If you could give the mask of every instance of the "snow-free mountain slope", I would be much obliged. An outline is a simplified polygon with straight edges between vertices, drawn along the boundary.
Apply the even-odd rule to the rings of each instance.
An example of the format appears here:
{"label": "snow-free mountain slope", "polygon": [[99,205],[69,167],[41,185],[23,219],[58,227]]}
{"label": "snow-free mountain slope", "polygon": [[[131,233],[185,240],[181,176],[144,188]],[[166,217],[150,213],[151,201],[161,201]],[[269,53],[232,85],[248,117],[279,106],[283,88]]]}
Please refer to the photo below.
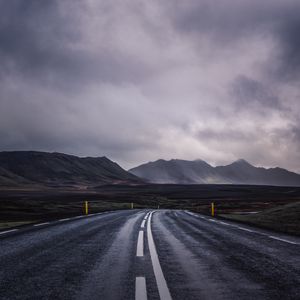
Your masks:
{"label": "snow-free mountain slope", "polygon": [[129,170],[131,173],[152,183],[194,184],[215,184],[248,184],[269,185],[300,186],[300,175],[280,168],[272,168],[268,169],[254,166],[242,159],[236,161],[231,164],[224,166],[220,166],[214,167],[201,160],[190,161],[174,159],[168,161],[160,159],[154,162],[150,162]]}
{"label": "snow-free mountain slope", "polygon": [[96,157],[98,158],[88,157],[83,158],[75,156],[59,153],[53,153],[30,151],[16,151],[12,152],[0,152],[0,185],[5,186],[16,186],[25,184],[54,185],[62,186],[67,185],[75,186],[79,185],[89,185],[125,183],[137,183],[142,181],[140,179],[123,169],[117,164],[104,157]]}

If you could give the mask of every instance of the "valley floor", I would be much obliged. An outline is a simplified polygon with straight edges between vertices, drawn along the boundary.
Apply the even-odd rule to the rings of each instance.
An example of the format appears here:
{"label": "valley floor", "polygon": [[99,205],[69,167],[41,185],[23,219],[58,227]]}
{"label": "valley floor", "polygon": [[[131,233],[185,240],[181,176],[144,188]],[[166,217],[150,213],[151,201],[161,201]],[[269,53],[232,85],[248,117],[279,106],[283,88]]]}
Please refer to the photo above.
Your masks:
{"label": "valley floor", "polygon": [[[101,186],[91,189],[85,189],[77,190],[68,188],[34,189],[22,189],[16,190],[0,189],[0,229],[30,223],[41,222],[80,215],[84,213],[83,205],[85,200],[89,202],[89,213],[95,213],[106,211],[129,209],[133,204],[133,208],[146,209],[185,209],[204,214],[209,215],[211,203],[214,202],[217,216],[227,217],[280,231],[299,234],[300,220],[299,204],[300,198],[300,188],[294,187],[257,186],[237,185],[137,185],[133,186],[119,185],[112,185],[108,186]],[[261,212],[256,215],[252,212]],[[282,208],[287,205],[287,209]],[[248,215],[244,213],[253,213]]]}

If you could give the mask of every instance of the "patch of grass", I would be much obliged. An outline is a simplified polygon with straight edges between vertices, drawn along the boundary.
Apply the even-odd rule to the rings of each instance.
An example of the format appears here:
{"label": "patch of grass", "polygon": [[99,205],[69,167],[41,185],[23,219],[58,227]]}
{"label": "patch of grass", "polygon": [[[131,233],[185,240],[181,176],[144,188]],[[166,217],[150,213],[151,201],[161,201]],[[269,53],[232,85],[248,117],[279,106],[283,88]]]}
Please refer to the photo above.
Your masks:
{"label": "patch of grass", "polygon": [[265,210],[256,214],[243,215],[241,214],[220,214],[221,217],[242,222],[273,230],[277,231],[296,235],[300,236],[300,202],[295,202],[297,203],[293,203]]}
{"label": "patch of grass", "polygon": [[[259,215],[240,216],[236,213],[256,211],[261,211],[300,201],[300,188],[260,186],[220,185],[139,185],[135,186],[121,185],[108,185],[82,190],[69,189],[65,188],[26,190],[0,190],[0,223],[29,222],[47,221],[80,215],[84,213],[83,205],[85,200],[89,202],[89,213],[95,213],[109,210],[130,209],[133,202],[135,208],[140,208],[159,209],[186,209],[206,214],[210,213],[211,202],[215,203],[216,214],[234,218],[250,222],[255,222],[251,219]],[[296,224],[298,220],[289,219]],[[287,222],[282,219],[281,224],[285,224]],[[271,222],[265,218],[265,223]],[[273,216],[278,220],[279,216]],[[290,224],[289,229],[294,225]],[[281,225],[280,230],[285,226]]]}
{"label": "patch of grass", "polygon": [[29,224],[35,222],[33,221],[22,221],[18,222],[0,222],[0,230],[10,229],[8,228],[10,228],[19,226]]}

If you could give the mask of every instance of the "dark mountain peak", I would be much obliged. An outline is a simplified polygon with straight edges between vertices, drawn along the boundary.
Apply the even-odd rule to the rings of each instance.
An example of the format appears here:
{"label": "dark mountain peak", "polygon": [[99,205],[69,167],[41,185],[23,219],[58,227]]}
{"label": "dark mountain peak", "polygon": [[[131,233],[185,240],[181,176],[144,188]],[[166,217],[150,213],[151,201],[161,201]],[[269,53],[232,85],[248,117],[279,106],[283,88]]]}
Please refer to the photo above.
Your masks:
{"label": "dark mountain peak", "polygon": [[[173,159],[167,160],[163,159],[159,159],[157,160],[148,162],[137,167],[146,166],[152,167],[157,166],[185,166],[190,165],[188,166],[195,165],[193,166],[201,165],[209,167],[211,167],[210,165],[203,160],[199,159],[193,160],[193,161],[181,159]],[[137,168],[133,168],[130,170],[132,170]]]}
{"label": "dark mountain peak", "polygon": [[0,152],[0,166],[1,170],[0,179],[0,185],[7,185],[7,182],[15,182],[15,184],[22,184],[25,182],[36,183],[40,185],[55,186],[88,186],[106,184],[120,184],[142,183],[142,180],[121,168],[118,164],[110,160],[106,157],[79,157],[62,153],[54,152],[53,153],[34,151],[17,151],[7,152]]}
{"label": "dark mountain peak", "polygon": [[195,163],[199,165],[203,165],[211,167],[213,167],[205,161],[201,159],[197,159],[193,161]]}
{"label": "dark mountain peak", "polygon": [[172,159],[166,162],[170,163],[179,164],[184,164],[192,162],[191,161],[180,159]]}
{"label": "dark mountain peak", "polygon": [[170,161],[161,160],[136,167],[130,170],[131,173],[153,183],[198,184],[244,184],[267,185],[300,186],[300,175],[283,169],[277,168],[268,169],[260,167],[259,168],[252,165],[244,159],[239,159],[228,165],[213,167],[208,164],[204,161],[199,159],[197,160],[191,161],[175,159],[168,160]]}
{"label": "dark mountain peak", "polygon": [[157,159],[159,160],[148,162],[151,163],[164,163],[168,161],[164,159]]}
{"label": "dark mountain peak", "polygon": [[61,152],[54,152],[36,151],[30,150],[28,151],[24,150],[20,150],[18,151],[4,151],[0,152],[0,156],[4,156],[25,157],[48,157],[46,158],[55,157],[63,157],[79,159],[98,159],[102,160],[111,161],[110,159],[105,156],[94,156],[96,157],[91,156],[87,156],[83,157],[70,154],[66,154]]}
{"label": "dark mountain peak", "polygon": [[77,157],[78,159],[85,160],[96,161],[100,161],[114,163],[114,162],[105,156],[91,157],[93,156],[87,156],[85,157]]}
{"label": "dark mountain peak", "polygon": [[246,166],[249,167],[249,166],[253,167],[253,165],[252,165],[247,161],[244,159],[239,159],[235,161],[231,164],[230,165]]}
{"label": "dark mountain peak", "polygon": [[139,165],[142,166],[150,166],[150,167],[152,166],[159,165],[161,166],[167,163],[167,161],[163,159],[159,159],[155,161],[150,161],[146,163]]}
{"label": "dark mountain peak", "polygon": [[188,160],[176,158],[174,159],[167,160],[163,159],[159,159],[153,162],[150,163],[154,163],[161,162],[166,163],[199,163],[197,162],[202,163],[207,163],[203,160],[201,159],[189,160]]}
{"label": "dark mountain peak", "polygon": [[200,159],[196,159],[192,161],[197,162],[202,162],[206,163],[204,160]]}
{"label": "dark mountain peak", "polygon": [[244,159],[240,158],[242,159],[238,159],[232,163],[241,164],[249,164],[249,162]]}
{"label": "dark mountain peak", "polygon": [[154,162],[155,164],[155,162],[170,163],[177,163],[183,161],[185,161],[180,159],[175,158],[175,159],[166,160],[164,159],[160,159]]}

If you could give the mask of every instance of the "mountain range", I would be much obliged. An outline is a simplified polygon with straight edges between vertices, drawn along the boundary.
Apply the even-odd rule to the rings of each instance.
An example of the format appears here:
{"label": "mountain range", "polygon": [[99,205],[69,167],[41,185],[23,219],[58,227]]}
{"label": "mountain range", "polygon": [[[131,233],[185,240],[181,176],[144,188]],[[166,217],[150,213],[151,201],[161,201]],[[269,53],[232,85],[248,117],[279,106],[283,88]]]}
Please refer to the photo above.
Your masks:
{"label": "mountain range", "polygon": [[300,175],[281,168],[270,168],[256,167],[242,159],[236,161],[226,166],[218,166],[214,167],[202,160],[189,161],[185,160],[173,159],[168,161],[160,159],[154,162],[150,162],[128,170],[133,174],[151,183],[168,184],[242,184],[265,185],[292,186],[300,186]]}
{"label": "mountain range", "polygon": [[105,157],[80,157],[54,152],[54,153],[31,151],[5,151],[0,153],[0,187],[21,187],[25,186],[54,187],[71,187],[82,188],[98,186],[109,184],[124,184],[126,185],[150,183],[161,184],[243,184],[266,185],[291,186],[300,186],[300,175],[281,168],[268,168],[256,167],[242,159],[225,166],[220,166],[214,167],[202,160],[189,161],[185,160],[174,159],[167,161],[162,159],[144,164],[127,171],[122,168],[116,163]]}
{"label": "mountain range", "polygon": [[135,184],[143,182],[139,178],[123,169],[117,164],[105,157],[87,157],[83,158],[71,155],[59,153],[53,153],[30,151],[14,151],[10,152],[0,152],[0,186],[10,186],[14,187],[26,185],[51,186],[71,186],[82,187],[106,184]]}

